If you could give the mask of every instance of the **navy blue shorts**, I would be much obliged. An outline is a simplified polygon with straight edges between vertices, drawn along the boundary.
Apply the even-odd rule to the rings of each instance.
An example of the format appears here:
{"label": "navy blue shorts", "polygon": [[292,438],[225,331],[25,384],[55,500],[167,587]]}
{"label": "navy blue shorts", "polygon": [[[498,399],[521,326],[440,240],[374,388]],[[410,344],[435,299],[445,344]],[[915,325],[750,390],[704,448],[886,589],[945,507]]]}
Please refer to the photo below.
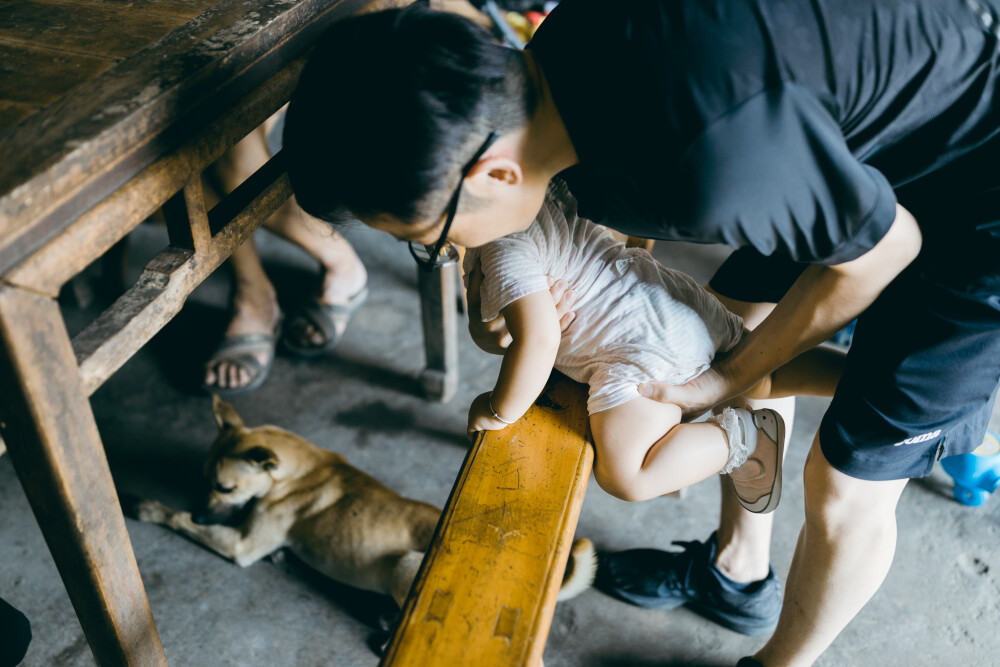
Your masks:
{"label": "navy blue shorts", "polygon": [[[973,451],[982,442],[1000,382],[1000,229],[983,224],[980,229],[946,241],[925,234],[924,249],[916,261],[895,279],[858,320],[843,377],[820,427],[820,442],[824,455],[833,466],[852,477],[871,480],[901,479],[926,476],[940,457]],[[777,302],[806,266],[762,255],[748,248],[735,251],[710,281],[711,288],[729,298],[750,302]]]}

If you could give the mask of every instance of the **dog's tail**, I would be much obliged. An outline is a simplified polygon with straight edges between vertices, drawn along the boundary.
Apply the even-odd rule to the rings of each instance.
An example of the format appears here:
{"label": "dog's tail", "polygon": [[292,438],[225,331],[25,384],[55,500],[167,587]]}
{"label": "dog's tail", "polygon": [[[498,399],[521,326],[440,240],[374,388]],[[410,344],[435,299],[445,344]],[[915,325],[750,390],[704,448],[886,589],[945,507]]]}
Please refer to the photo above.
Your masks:
{"label": "dog's tail", "polygon": [[562,601],[575,597],[589,588],[593,583],[597,569],[597,558],[595,546],[589,539],[582,538],[574,541],[562,583],[557,600]]}

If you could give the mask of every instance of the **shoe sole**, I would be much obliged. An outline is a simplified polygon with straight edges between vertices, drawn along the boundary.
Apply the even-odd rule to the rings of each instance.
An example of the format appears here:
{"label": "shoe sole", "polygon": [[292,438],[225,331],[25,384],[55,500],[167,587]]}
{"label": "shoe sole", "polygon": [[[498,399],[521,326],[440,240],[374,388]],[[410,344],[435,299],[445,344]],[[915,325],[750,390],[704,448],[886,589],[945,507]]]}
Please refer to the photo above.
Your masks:
{"label": "shoe sole", "polygon": [[783,419],[776,411],[769,409],[764,409],[760,411],[772,414],[777,428],[776,440],[777,450],[777,469],[771,493],[765,495],[753,502],[744,501],[737,492],[737,499],[744,508],[753,513],[764,514],[772,512],[779,505],[782,483],[782,476],[785,439],[785,427]]}
{"label": "shoe sole", "polygon": [[772,633],[777,625],[777,621],[761,622],[753,623],[742,617],[726,614],[701,603],[693,601],[686,604],[689,609],[709,620],[732,631],[748,636],[756,636]]}
{"label": "shoe sole", "polygon": [[623,601],[646,609],[668,611],[684,606],[703,617],[715,623],[732,631],[748,636],[757,636],[770,633],[776,628],[777,621],[769,621],[753,622],[743,617],[719,611],[711,606],[697,601],[680,600],[675,598],[655,598],[626,593],[619,591],[606,591]]}
{"label": "shoe sole", "polygon": [[623,601],[639,607],[655,610],[672,610],[688,602],[683,599],[654,597],[643,596],[624,592],[610,588],[603,588],[599,587],[597,588]]}

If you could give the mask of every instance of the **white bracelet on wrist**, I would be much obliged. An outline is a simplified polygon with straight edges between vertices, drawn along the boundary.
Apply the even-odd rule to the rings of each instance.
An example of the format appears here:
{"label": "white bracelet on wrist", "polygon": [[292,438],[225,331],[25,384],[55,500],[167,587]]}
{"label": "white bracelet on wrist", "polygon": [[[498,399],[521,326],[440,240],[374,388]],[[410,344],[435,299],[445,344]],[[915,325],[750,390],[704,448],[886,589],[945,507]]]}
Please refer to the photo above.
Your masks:
{"label": "white bracelet on wrist", "polygon": [[511,425],[515,423],[514,421],[508,421],[502,418],[497,412],[493,405],[492,400],[492,392],[490,392],[488,401],[489,407],[493,417],[497,420],[507,425]]}

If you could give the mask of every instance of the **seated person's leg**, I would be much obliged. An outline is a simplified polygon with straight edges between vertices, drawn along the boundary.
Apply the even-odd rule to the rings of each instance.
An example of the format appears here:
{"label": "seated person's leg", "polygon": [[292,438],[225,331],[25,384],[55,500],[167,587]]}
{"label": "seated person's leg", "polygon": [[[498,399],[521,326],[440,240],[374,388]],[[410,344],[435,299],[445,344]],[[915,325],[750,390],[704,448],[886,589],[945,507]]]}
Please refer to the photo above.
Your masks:
{"label": "seated person's leg", "polygon": [[[281,316],[275,289],[265,273],[252,239],[234,252],[229,263],[234,275],[230,318],[222,342],[206,364],[203,387],[208,391],[225,396],[231,396],[257,388],[265,379],[273,360],[276,341],[276,330]],[[233,190],[269,159],[265,126],[260,126],[235,145],[204,172],[206,203],[210,209],[227,193]]]}
{"label": "seated person's leg", "polygon": [[[318,284],[306,298],[301,300],[286,321],[283,330],[283,342],[286,349],[301,356],[311,357],[333,349],[346,330],[350,318],[367,297],[367,272],[361,260],[349,242],[329,224],[305,213],[293,197],[264,223],[268,230],[295,244],[317,261],[320,273]],[[279,111],[264,123],[264,136],[273,138],[283,117]]]}
{"label": "seated person's leg", "polygon": [[317,261],[321,275],[316,287],[289,317],[284,328],[283,341],[287,349],[303,356],[310,356],[331,350],[344,334],[350,318],[367,297],[367,273],[364,265],[347,239],[328,224],[305,213],[292,198],[267,221],[267,228],[300,247]]}
{"label": "seated person's leg", "polygon": [[[306,214],[292,197],[264,223],[268,229],[297,245],[314,258],[320,266],[321,278],[314,294],[299,305],[299,311],[287,320],[284,327],[286,344],[290,350],[308,356],[329,350],[339,341],[352,314],[366,298],[367,273],[363,264],[348,241],[325,223]],[[210,392],[231,395],[255,389],[264,381],[274,358],[277,328],[281,315],[275,289],[265,273],[252,241],[235,251],[230,263],[234,276],[231,318],[222,343],[206,365],[203,387]],[[205,172],[206,201],[210,207],[261,167],[271,156],[269,139],[282,115],[279,111],[228,151]]]}

